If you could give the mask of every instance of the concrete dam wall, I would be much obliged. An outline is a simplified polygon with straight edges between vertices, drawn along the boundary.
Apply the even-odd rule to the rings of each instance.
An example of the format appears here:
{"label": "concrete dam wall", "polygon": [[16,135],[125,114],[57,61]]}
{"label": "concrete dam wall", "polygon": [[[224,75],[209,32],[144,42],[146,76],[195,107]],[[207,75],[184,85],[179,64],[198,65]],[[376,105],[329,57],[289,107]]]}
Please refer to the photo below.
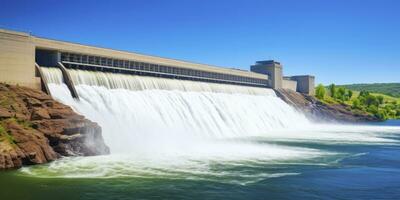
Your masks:
{"label": "concrete dam wall", "polygon": [[78,98],[72,81],[70,80],[69,69],[73,69],[104,72],[156,77],[171,79],[188,80],[200,82],[208,82],[221,84],[238,85],[265,88],[271,88],[275,89],[284,88],[308,94],[313,94],[314,88],[314,76],[308,76],[283,78],[282,71],[282,65],[278,62],[272,60],[266,61],[258,61],[255,65],[251,66],[251,71],[242,70],[231,68],[226,68],[178,60],[140,54],[67,42],[54,40],[33,36],[31,34],[0,29],[0,82],[22,85],[37,89],[41,89],[49,93],[46,81],[43,77],[43,73],[40,67],[55,67],[60,69],[63,73],[63,79],[71,92],[73,97]]}

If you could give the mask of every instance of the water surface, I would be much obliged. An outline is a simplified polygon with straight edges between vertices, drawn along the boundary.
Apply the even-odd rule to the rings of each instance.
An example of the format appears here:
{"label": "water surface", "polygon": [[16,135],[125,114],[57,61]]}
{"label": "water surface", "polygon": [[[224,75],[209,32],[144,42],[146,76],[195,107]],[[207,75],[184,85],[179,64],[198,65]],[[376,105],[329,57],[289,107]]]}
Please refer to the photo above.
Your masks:
{"label": "water surface", "polygon": [[102,126],[105,143],[111,148],[111,155],[105,156],[65,158],[45,165],[26,167],[16,171],[0,173],[0,199],[139,199],[399,199],[400,177],[399,173],[400,159],[400,121],[391,121],[379,124],[342,125],[334,124],[320,124],[309,121],[303,114],[281,100],[271,89],[187,81],[76,70],[70,70],[71,76],[80,97],[79,101],[73,99],[63,82],[61,72],[57,69],[43,68],[54,98],[70,106],[77,112]]}
{"label": "water surface", "polygon": [[[390,121],[371,128],[362,127],[363,132],[348,131],[356,140],[343,136],[319,135],[315,141],[316,136],[309,134],[302,140],[295,140],[288,134],[280,139],[274,135],[274,139],[259,137],[245,139],[241,137],[240,142],[230,140],[215,144],[218,147],[227,148],[231,155],[220,152],[208,143],[210,150],[194,153],[176,155],[162,154],[158,157],[113,155],[87,158],[68,158],[45,165],[28,167],[16,171],[0,173],[0,199],[157,199],[346,199],[400,199],[400,121]],[[235,151],[235,148],[247,149],[248,152]],[[337,127],[338,131],[343,131],[349,127]],[[327,132],[319,131],[321,135]]]}

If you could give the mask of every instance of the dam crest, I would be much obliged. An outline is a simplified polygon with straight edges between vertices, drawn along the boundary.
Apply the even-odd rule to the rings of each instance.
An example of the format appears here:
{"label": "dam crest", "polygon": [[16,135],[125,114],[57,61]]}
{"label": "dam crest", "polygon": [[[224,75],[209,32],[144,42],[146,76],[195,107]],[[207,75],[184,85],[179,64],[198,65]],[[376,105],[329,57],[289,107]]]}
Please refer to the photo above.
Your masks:
{"label": "dam crest", "polygon": [[26,33],[0,29],[0,81],[6,83],[23,85],[33,88],[40,89],[50,94],[46,78],[43,77],[43,73],[40,67],[48,67],[57,68],[61,70],[64,82],[67,86],[71,94],[75,98],[79,98],[70,74],[74,70],[80,70],[102,72],[138,76],[178,80],[186,80],[200,83],[209,83],[248,86],[252,87],[277,89],[282,88],[288,89],[307,94],[314,94],[314,77],[309,75],[301,76],[293,76],[289,77],[283,76],[282,64],[273,60],[263,61],[258,61],[252,66],[250,71],[241,70],[232,68],[225,68],[179,60],[165,58],[90,46],[48,39],[39,37]]}

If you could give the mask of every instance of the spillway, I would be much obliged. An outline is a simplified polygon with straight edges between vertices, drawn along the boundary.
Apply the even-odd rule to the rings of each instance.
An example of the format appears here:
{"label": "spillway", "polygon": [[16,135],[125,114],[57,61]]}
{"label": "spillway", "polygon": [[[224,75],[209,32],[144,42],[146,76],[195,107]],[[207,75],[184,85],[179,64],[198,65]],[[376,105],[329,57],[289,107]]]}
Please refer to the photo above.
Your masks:
{"label": "spillway", "polygon": [[309,124],[308,120],[300,113],[277,97],[272,89],[210,83],[197,82],[159,78],[77,70],[68,70],[80,96],[79,101],[73,99],[67,88],[63,83],[61,71],[56,68],[43,68],[44,74],[49,83],[49,87],[54,98],[73,107],[76,111],[101,125],[106,142],[110,147],[112,152],[123,152],[130,151],[132,146],[153,144],[159,142],[167,142],[181,140],[189,138],[231,138],[266,135],[270,132],[285,129],[295,129]]}
{"label": "spillway", "polygon": [[[390,145],[397,144],[398,127],[357,126],[327,125],[310,123],[303,114],[298,112],[275,95],[273,89],[206,83],[138,76],[85,71],[68,70],[81,100],[72,99],[69,89],[63,82],[63,76],[58,68],[43,68],[44,75],[49,83],[49,88],[54,98],[68,105],[86,117],[100,124],[106,144],[111,148],[111,155],[103,156],[66,158],[53,162],[47,166],[23,168],[22,173],[40,177],[95,178],[138,178],[175,179],[219,182],[244,185],[259,182],[269,178],[298,175],[298,166],[314,166],[337,165],[338,160],[348,157],[364,155],[365,154],[343,152],[343,146],[354,146],[367,144],[380,145]],[[325,147],[339,145],[336,150]]]}

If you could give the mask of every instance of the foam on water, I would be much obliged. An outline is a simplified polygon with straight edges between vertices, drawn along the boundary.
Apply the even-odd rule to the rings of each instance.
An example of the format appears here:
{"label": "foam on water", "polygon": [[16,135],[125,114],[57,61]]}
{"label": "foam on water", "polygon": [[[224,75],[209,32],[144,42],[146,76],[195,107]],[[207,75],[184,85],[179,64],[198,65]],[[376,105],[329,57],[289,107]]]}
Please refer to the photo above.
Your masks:
{"label": "foam on water", "polygon": [[72,106],[76,110],[90,119],[99,123],[103,129],[103,135],[112,152],[126,152],[139,151],[146,148],[171,143],[182,143],[195,138],[224,138],[245,137],[261,135],[271,131],[300,128],[309,125],[309,121],[301,114],[278,98],[271,89],[216,84],[187,81],[135,76],[116,74],[70,70],[73,79],[81,101],[75,101],[70,95],[67,87],[58,80],[62,77],[57,69],[44,70],[46,75],[51,82],[49,86],[54,97],[62,102]]}
{"label": "foam on water", "polygon": [[237,181],[247,183],[273,177],[297,174],[292,172],[267,174],[251,171],[232,171],[215,168],[215,165],[235,166],[240,165],[257,168],[258,165],[267,165],[282,162],[307,162],[315,158],[338,155],[337,153],[307,148],[302,148],[273,144],[272,141],[311,142],[332,144],[343,143],[381,144],[393,144],[397,142],[389,137],[400,129],[393,127],[323,125],[313,124],[303,115],[277,97],[271,89],[197,82],[107,73],[69,70],[81,101],[74,100],[63,82],[61,72],[54,68],[43,68],[44,73],[50,83],[49,87],[54,98],[68,105],[91,120],[100,124],[106,144],[111,148],[111,155],[85,158],[68,158],[57,161],[45,166],[23,168],[24,172],[38,176],[53,177],[112,177],[137,176],[141,177],[152,176],[174,178],[186,178],[218,180]]}
{"label": "foam on water", "polygon": [[[297,174],[293,172],[281,173],[267,173],[258,171],[258,168],[274,164],[292,160],[307,160],[324,155],[322,153],[315,150],[304,148],[297,148],[274,145],[237,142],[229,142],[222,141],[218,142],[209,142],[185,148],[178,151],[173,151],[165,152],[157,151],[151,156],[144,154],[137,153],[129,154],[115,154],[107,156],[68,158],[62,159],[51,163],[45,167],[39,166],[23,168],[24,173],[31,174],[36,176],[50,178],[54,177],[75,178],[124,178],[122,177],[159,178],[186,179],[219,181],[230,183],[244,184],[265,179],[288,175],[293,175]],[[247,170],[234,170],[235,167],[242,168],[240,167],[247,166]]]}

